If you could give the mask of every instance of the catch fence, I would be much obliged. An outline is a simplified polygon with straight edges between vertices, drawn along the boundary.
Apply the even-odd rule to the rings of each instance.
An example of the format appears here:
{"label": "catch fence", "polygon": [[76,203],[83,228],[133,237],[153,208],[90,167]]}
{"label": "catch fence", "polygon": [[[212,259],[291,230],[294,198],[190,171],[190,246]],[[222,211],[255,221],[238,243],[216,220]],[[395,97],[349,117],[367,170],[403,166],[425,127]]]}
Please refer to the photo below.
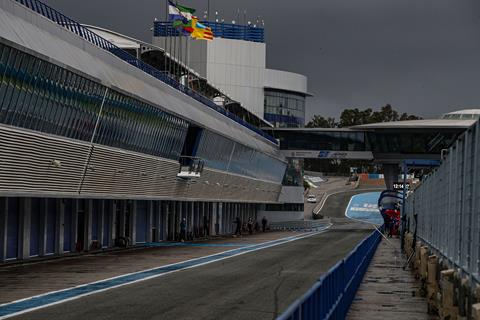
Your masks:
{"label": "catch fence", "polygon": [[412,234],[416,232],[417,238],[427,244],[437,253],[473,279],[480,283],[480,179],[480,161],[479,154],[480,132],[479,121],[454,142],[451,147],[443,152],[441,165],[422,181],[421,185],[408,195],[405,206],[407,228]]}

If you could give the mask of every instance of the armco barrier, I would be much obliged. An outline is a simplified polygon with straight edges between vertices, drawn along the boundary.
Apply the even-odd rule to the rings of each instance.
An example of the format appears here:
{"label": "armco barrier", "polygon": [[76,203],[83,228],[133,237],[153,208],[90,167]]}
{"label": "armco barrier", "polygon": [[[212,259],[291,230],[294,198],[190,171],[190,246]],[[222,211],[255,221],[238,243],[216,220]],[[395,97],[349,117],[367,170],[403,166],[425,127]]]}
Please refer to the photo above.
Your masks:
{"label": "armco barrier", "polygon": [[381,239],[380,233],[376,230],[365,239],[345,258],[339,262],[324,275],[319,280],[312,288],[299,299],[294,302],[277,320],[333,319],[344,319],[371,260]]}

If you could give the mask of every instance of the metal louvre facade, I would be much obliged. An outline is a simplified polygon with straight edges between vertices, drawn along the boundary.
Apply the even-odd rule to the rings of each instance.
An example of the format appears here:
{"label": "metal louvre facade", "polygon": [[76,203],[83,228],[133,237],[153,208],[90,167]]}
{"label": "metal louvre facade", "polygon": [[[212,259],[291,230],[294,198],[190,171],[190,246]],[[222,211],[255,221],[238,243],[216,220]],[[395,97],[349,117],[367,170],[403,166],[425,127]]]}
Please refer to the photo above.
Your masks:
{"label": "metal louvre facade", "polygon": [[480,283],[480,183],[479,175],[480,171],[480,125],[478,121],[450,147],[440,166],[430,175],[422,183],[413,193],[408,196],[406,203],[407,223],[411,232],[417,230],[417,234],[420,238],[444,257],[453,265],[458,267],[464,272],[474,278]]}
{"label": "metal louvre facade", "polygon": [[271,157],[209,131],[206,131],[202,134],[196,155],[205,160],[206,166],[216,169],[250,177],[281,183],[281,177],[286,168],[286,164]]}
{"label": "metal louvre facade", "polygon": [[[91,142],[95,145],[101,145],[163,158],[162,163],[167,159],[178,160],[184,144],[189,123],[181,118],[174,116],[146,103],[125,95],[59,66],[0,43],[0,124],[22,128],[85,142]],[[279,184],[285,167],[283,162],[211,132],[205,130],[198,156],[204,156],[207,162],[207,167],[253,178],[257,181],[263,180],[268,184]],[[97,146],[89,152],[87,143],[81,155],[75,155],[81,165],[78,170],[87,165],[86,178],[94,170],[97,153],[103,148]],[[197,194],[188,195],[186,191],[177,192],[165,191],[149,192],[147,187],[144,195],[148,197],[175,197],[200,198]],[[164,178],[168,177],[171,184],[178,169],[178,162],[163,166],[171,168],[157,176]],[[219,140],[229,146],[224,150],[217,150]],[[70,192],[77,190],[81,191],[84,186],[72,185]],[[141,190],[131,193],[132,197],[142,197]],[[107,165],[117,159],[111,154],[110,159],[102,164]],[[277,201],[270,195],[264,199],[269,202]],[[110,153],[124,154],[119,150],[111,149]],[[213,154],[219,158],[213,161],[207,161]],[[52,154],[50,161],[62,157]],[[145,171],[152,169],[152,165],[146,165]],[[114,197],[117,192],[108,192]],[[217,179],[216,183],[221,183],[223,179]],[[124,190],[121,195],[129,195]],[[237,151],[233,154],[233,145]]]}
{"label": "metal louvre facade", "polygon": [[[178,160],[188,127],[188,122],[168,114],[152,106],[122,94],[56,65],[0,43],[0,123],[85,141],[92,141],[96,143]],[[101,117],[101,121],[94,138],[95,125]]]}

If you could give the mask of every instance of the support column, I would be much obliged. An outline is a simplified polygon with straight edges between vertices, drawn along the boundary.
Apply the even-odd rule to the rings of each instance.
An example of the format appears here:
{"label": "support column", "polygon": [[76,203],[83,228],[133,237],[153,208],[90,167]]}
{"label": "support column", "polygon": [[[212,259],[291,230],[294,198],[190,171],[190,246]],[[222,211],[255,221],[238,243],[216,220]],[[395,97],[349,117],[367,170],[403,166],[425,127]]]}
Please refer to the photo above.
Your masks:
{"label": "support column", "polygon": [[168,202],[162,202],[161,204],[162,212],[161,210],[162,223],[162,227],[161,225],[162,231],[162,240],[167,241],[168,239],[168,235],[169,215],[169,211]]}
{"label": "support column", "polygon": [[224,214],[226,218],[226,230],[225,228],[226,234],[230,234],[231,232],[232,227],[231,212],[231,204],[229,203],[225,203],[225,210]]}
{"label": "support column", "polygon": [[398,177],[400,173],[400,169],[398,165],[399,164],[382,164],[384,175],[386,186],[388,190],[393,190],[393,185],[398,179]]}
{"label": "support column", "polygon": [[58,255],[62,255],[64,252],[63,248],[64,242],[64,232],[65,228],[64,224],[65,218],[65,207],[64,200],[62,199],[57,199],[56,202],[56,224],[55,249],[55,253]]}
{"label": "support column", "polygon": [[71,234],[71,240],[72,238],[71,244],[70,251],[75,253],[76,249],[76,244],[78,241],[78,200],[76,199],[72,199],[71,201],[72,219],[71,224],[72,222],[71,229],[72,227]]}
{"label": "support column", "polygon": [[126,200],[119,200],[117,203],[118,206],[120,206],[120,221],[117,222],[120,223],[119,230],[120,234],[116,236],[118,237],[117,238],[125,237],[126,233],[125,232],[126,220],[126,216],[127,204]]}
{"label": "support column", "polygon": [[105,211],[106,207],[104,202],[108,200],[103,200],[99,200],[99,207],[98,220],[99,218],[98,225],[98,229],[99,227],[98,234],[98,241],[100,245],[100,248],[104,248],[102,247],[107,246],[109,245],[103,243],[104,239],[104,235],[105,217]]}
{"label": "support column", "polygon": [[235,203],[233,203],[232,206],[233,219],[236,219],[236,217],[240,217],[241,219],[242,226],[241,227],[242,229],[244,222],[245,224],[245,220],[239,215],[238,209],[238,205]]}
{"label": "support column", "polygon": [[230,234],[231,232],[232,225],[231,214],[231,207],[230,203],[225,203],[224,206],[225,206],[224,215],[226,219],[225,232],[225,234]]}
{"label": "support column", "polygon": [[40,215],[39,224],[40,222],[39,231],[39,256],[44,256],[46,252],[47,239],[47,203],[48,199],[47,198],[43,198],[40,202],[40,209],[39,211]]}
{"label": "support column", "polygon": [[6,260],[7,248],[7,224],[8,226],[7,219],[8,198],[6,198],[2,197],[1,199],[0,197],[0,261],[3,261],[2,262]]}
{"label": "support column", "polygon": [[147,225],[146,227],[147,231],[146,238],[146,242],[152,242],[152,229],[153,224],[152,220],[154,216],[154,208],[153,206],[154,204],[152,200],[148,200],[147,203]]}
{"label": "support column", "polygon": [[218,207],[216,202],[212,203],[211,204],[211,234],[214,235],[218,235],[218,217],[217,213],[218,211]]}
{"label": "support column", "polygon": [[187,222],[188,224],[188,229],[192,236],[193,239],[194,237],[194,213],[195,215],[194,206],[194,202],[190,202],[189,205],[189,218]]}
{"label": "support column", "polygon": [[157,230],[157,238],[158,242],[165,240],[164,238],[163,240],[163,231],[161,228],[165,225],[163,221],[163,213],[164,213],[162,201],[156,201],[154,202],[155,212],[156,216],[157,214],[157,218],[155,221],[158,223],[154,226]]}
{"label": "support column", "polygon": [[31,214],[31,198],[20,198],[19,201],[18,216],[19,214],[19,226],[18,241],[19,239],[18,248],[18,259],[29,259],[30,253],[30,236]]}
{"label": "support column", "polygon": [[198,237],[198,230],[200,226],[200,202],[195,202],[194,205],[194,213],[195,215],[193,219],[193,228],[194,236],[197,237]]}
{"label": "support column", "polygon": [[137,200],[133,200],[132,203],[132,209],[130,215],[130,233],[129,231],[130,237],[130,243],[131,245],[135,245],[136,243],[136,217],[137,213],[138,201]]}
{"label": "support column", "polygon": [[92,241],[92,224],[93,200],[89,199],[85,201],[85,211],[84,216],[85,222],[84,235],[84,248],[85,252],[90,250],[90,245]]}
{"label": "support column", "polygon": [[173,201],[169,203],[168,225],[168,238],[170,241],[174,241],[175,239],[175,224],[176,206],[176,202]]}
{"label": "support column", "polygon": [[218,217],[219,233],[219,234],[223,234],[225,233],[224,228],[224,221],[225,221],[223,213],[223,205],[220,201],[218,204],[218,214],[217,212]]}
{"label": "support column", "polygon": [[109,237],[107,246],[112,248],[115,244],[115,240],[117,236],[116,233],[116,224],[120,222],[116,220],[117,205],[117,201],[115,200],[107,200],[110,201],[108,216],[109,222]]}
{"label": "support column", "polygon": [[209,202],[208,205],[208,212],[209,226],[209,230],[210,236],[215,235],[215,222],[216,218],[214,214],[214,207],[213,202]]}

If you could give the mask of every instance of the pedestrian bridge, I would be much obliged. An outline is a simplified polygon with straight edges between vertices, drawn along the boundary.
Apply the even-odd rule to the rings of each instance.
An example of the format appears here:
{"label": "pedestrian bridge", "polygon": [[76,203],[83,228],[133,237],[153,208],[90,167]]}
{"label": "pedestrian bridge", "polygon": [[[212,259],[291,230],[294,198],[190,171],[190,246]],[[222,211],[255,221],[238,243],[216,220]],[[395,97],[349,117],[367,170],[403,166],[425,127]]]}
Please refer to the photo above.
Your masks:
{"label": "pedestrian bridge", "polygon": [[417,120],[381,123],[361,125],[348,128],[275,128],[265,130],[271,135],[279,140],[282,153],[289,158],[338,159],[354,159],[373,160],[378,163],[398,163],[408,159],[426,159],[439,160],[443,149],[447,149],[457,138],[461,134],[475,123],[475,120],[462,120],[434,119],[432,120]]}

